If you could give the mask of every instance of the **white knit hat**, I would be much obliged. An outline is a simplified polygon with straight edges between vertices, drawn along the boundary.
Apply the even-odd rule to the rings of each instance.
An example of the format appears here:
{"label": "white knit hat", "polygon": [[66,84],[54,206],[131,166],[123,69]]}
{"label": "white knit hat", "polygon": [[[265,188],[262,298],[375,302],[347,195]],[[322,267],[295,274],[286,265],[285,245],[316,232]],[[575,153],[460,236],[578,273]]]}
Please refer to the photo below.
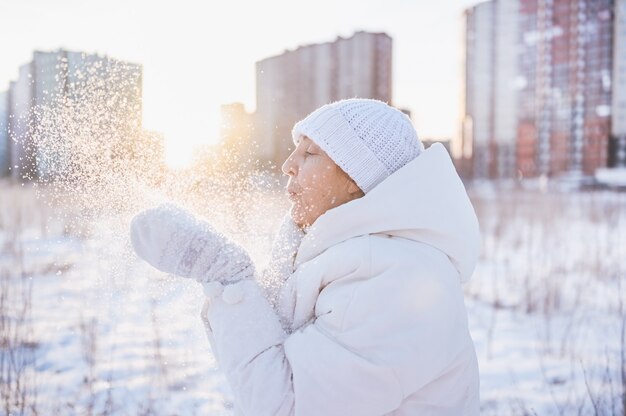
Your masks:
{"label": "white knit hat", "polygon": [[297,144],[302,135],[307,136],[324,150],[334,162],[352,178],[363,192],[367,193],[394,172],[418,156],[424,149],[408,116],[399,110],[379,100],[352,98],[338,101],[322,106],[294,125],[292,132],[293,141]]}

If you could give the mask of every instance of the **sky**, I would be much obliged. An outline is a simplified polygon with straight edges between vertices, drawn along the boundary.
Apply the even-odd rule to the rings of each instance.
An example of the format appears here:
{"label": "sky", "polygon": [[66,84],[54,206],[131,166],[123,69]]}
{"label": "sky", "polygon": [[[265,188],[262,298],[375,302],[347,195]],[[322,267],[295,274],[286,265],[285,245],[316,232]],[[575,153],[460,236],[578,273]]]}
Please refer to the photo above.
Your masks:
{"label": "sky", "polygon": [[255,109],[255,62],[296,48],[300,45],[333,41],[339,36],[348,37],[358,30],[385,32],[393,38],[393,81],[392,104],[412,111],[412,119],[421,138],[451,138],[457,134],[460,107],[462,66],[462,14],[464,9],[475,4],[477,0],[343,0],[192,1],[116,0],[0,0],[0,91],[6,90],[10,81],[16,79],[19,66],[30,61],[34,50],[51,51],[61,48],[109,56],[143,65],[143,127],[165,134],[168,159],[180,161],[189,157],[194,142],[216,142],[219,138],[220,104],[243,102],[249,112]]}

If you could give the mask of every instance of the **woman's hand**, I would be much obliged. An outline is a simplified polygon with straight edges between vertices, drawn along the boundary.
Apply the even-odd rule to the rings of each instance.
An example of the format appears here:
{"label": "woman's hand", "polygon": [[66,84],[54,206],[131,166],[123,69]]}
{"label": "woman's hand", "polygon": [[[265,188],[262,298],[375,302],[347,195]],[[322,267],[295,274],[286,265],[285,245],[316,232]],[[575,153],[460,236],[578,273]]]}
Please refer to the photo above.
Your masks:
{"label": "woman's hand", "polygon": [[137,255],[156,268],[164,272],[194,279],[202,283],[217,281],[224,283],[237,281],[255,276],[254,266],[246,251],[215,230],[209,223],[198,219],[189,212],[171,203],[166,203],[139,213],[132,219],[130,229],[132,245]]}

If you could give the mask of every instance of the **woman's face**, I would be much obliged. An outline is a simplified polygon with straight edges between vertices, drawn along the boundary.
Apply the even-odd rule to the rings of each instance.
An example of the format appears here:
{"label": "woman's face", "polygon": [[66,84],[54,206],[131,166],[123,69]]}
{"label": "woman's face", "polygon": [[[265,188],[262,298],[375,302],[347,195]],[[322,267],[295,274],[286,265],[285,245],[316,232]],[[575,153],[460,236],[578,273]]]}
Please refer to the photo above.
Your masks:
{"label": "woman's face", "polygon": [[282,166],[282,171],[290,176],[287,188],[292,203],[291,216],[295,223],[302,228],[311,225],[320,216],[330,209],[360,197],[364,195],[353,180],[317,145],[306,136],[301,136],[296,148],[289,156]]}

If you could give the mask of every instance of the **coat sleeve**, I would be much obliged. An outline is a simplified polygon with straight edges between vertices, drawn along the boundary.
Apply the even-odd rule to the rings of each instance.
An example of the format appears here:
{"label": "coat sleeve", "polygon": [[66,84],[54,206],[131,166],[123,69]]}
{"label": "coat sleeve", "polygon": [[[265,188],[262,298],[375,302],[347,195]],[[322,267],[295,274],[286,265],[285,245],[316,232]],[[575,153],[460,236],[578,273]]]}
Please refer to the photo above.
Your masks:
{"label": "coat sleeve", "polygon": [[288,336],[283,329],[277,316],[255,281],[247,280],[225,287],[223,294],[208,297],[203,313],[207,334],[219,365],[231,385],[237,407],[246,415],[298,416],[311,415],[336,415],[357,414],[367,416],[387,413],[398,407],[402,400],[402,392],[394,373],[390,368],[368,357],[356,353],[348,346],[337,341],[333,334],[334,327],[332,312],[319,317],[310,324]]}

